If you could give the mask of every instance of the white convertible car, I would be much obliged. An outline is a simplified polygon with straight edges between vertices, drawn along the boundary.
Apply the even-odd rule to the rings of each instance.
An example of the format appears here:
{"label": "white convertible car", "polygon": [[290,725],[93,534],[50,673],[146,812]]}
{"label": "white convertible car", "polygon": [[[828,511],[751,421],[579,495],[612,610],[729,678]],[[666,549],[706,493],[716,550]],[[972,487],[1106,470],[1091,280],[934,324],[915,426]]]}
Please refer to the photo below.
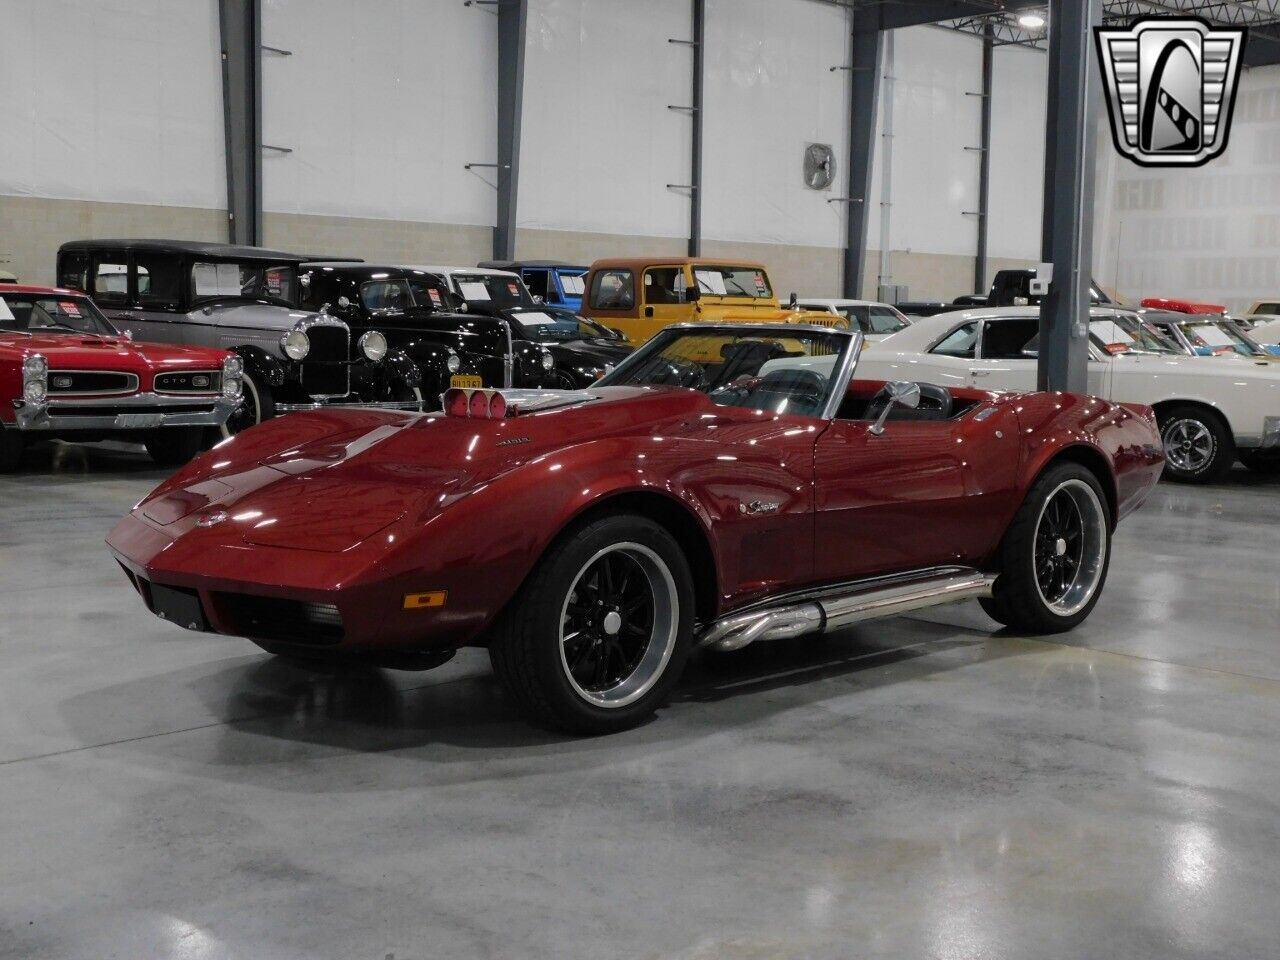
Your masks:
{"label": "white convertible car", "polygon": [[[1280,369],[1183,354],[1129,311],[1094,307],[1090,321],[1089,393],[1111,400],[1147,404],[1156,409],[1167,459],[1166,476],[1180,481],[1205,482],[1224,477],[1237,458],[1253,469],[1264,472],[1280,471]],[[920,319],[904,330],[868,347],[859,362],[859,376],[1018,391],[1036,390],[1039,323],[1036,307],[977,308]]]}

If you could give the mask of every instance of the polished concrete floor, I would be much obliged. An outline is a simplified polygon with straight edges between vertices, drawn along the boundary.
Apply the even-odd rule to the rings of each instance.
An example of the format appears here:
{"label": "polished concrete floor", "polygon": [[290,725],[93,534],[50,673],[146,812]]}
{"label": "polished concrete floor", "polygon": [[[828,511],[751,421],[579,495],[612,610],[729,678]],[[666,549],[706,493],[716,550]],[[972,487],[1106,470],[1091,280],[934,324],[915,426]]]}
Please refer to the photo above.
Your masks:
{"label": "polished concrete floor", "polygon": [[1280,956],[1280,483],[1240,472],[1207,490],[1165,485],[1119,532],[1109,586],[1092,619],[1071,635],[1049,643],[999,632],[974,604],[867,626],[837,637],[701,659],[657,721],[624,735],[576,742],[529,729],[502,698],[482,654],[470,652],[433,673],[316,674],[276,663],[245,641],[187,634],[148,616],[101,545],[110,524],[162,476],[138,453],[61,446],[32,453],[21,473],[0,480],[0,957],[63,960],[194,958],[417,960],[421,958],[1082,958],[1259,958]]}

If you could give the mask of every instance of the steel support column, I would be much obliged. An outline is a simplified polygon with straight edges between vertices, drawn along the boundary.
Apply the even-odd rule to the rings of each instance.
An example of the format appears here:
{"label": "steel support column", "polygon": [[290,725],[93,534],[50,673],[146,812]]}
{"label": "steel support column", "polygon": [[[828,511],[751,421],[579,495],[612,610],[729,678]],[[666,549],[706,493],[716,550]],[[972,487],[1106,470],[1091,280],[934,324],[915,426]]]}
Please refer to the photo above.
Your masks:
{"label": "steel support column", "polygon": [[850,69],[848,179],[845,247],[843,253],[842,291],[845,298],[861,298],[864,283],[866,246],[870,216],[869,196],[876,145],[877,104],[881,77],[881,33],[877,31],[859,32],[856,21],[851,34]]}
{"label": "steel support column", "polygon": [[229,240],[234,243],[257,245],[262,242],[261,49],[261,0],[218,0],[220,25]]}
{"label": "steel support column", "polygon": [[992,28],[988,25],[984,29],[982,53],[982,83],[981,94],[979,191],[977,217],[977,237],[973,291],[982,295],[988,288],[987,272],[988,259],[991,134],[994,44]]}
{"label": "steel support column", "polygon": [[497,260],[510,260],[515,258],[516,223],[526,37],[528,13],[528,0],[498,0],[498,49],[497,212],[493,243],[493,257]]}
{"label": "steel support column", "polygon": [[1053,264],[1052,284],[1041,308],[1038,383],[1040,390],[1086,391],[1088,381],[1088,318],[1092,269],[1093,191],[1099,87],[1092,28],[1101,23],[1102,0],[1051,0],[1049,7],[1049,57],[1042,260]]}
{"label": "steel support column", "polygon": [[705,59],[704,52],[706,0],[692,0],[692,124],[690,198],[689,256],[701,256],[702,226],[703,113],[705,78]]}

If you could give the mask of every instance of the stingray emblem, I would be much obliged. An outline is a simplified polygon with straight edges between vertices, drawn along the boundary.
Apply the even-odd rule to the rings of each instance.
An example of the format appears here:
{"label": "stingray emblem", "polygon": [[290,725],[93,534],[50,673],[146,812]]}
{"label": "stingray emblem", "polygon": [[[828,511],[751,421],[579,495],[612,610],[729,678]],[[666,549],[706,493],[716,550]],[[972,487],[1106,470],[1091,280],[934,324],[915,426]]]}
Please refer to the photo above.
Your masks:
{"label": "stingray emblem", "polygon": [[1095,27],[1095,36],[1106,92],[1113,136],[1117,150],[1139,165],[1155,167],[1200,166],[1220,155],[1226,147],[1246,37],[1246,28],[1217,28],[1198,18],[1143,17],[1126,28]]}

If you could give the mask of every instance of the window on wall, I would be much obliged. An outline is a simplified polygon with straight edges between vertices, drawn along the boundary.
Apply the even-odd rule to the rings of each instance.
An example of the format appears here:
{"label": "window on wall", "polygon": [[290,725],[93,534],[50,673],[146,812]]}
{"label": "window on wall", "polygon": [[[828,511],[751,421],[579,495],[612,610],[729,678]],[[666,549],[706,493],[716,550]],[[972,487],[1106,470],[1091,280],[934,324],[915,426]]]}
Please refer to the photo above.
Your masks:
{"label": "window on wall", "polygon": [[632,309],[635,304],[634,279],[631,270],[605,270],[597,273],[593,279],[590,302],[593,309]]}
{"label": "window on wall", "polygon": [[111,304],[124,304],[128,302],[128,266],[124,256],[113,260],[101,260],[94,265],[94,298],[99,302]]}

